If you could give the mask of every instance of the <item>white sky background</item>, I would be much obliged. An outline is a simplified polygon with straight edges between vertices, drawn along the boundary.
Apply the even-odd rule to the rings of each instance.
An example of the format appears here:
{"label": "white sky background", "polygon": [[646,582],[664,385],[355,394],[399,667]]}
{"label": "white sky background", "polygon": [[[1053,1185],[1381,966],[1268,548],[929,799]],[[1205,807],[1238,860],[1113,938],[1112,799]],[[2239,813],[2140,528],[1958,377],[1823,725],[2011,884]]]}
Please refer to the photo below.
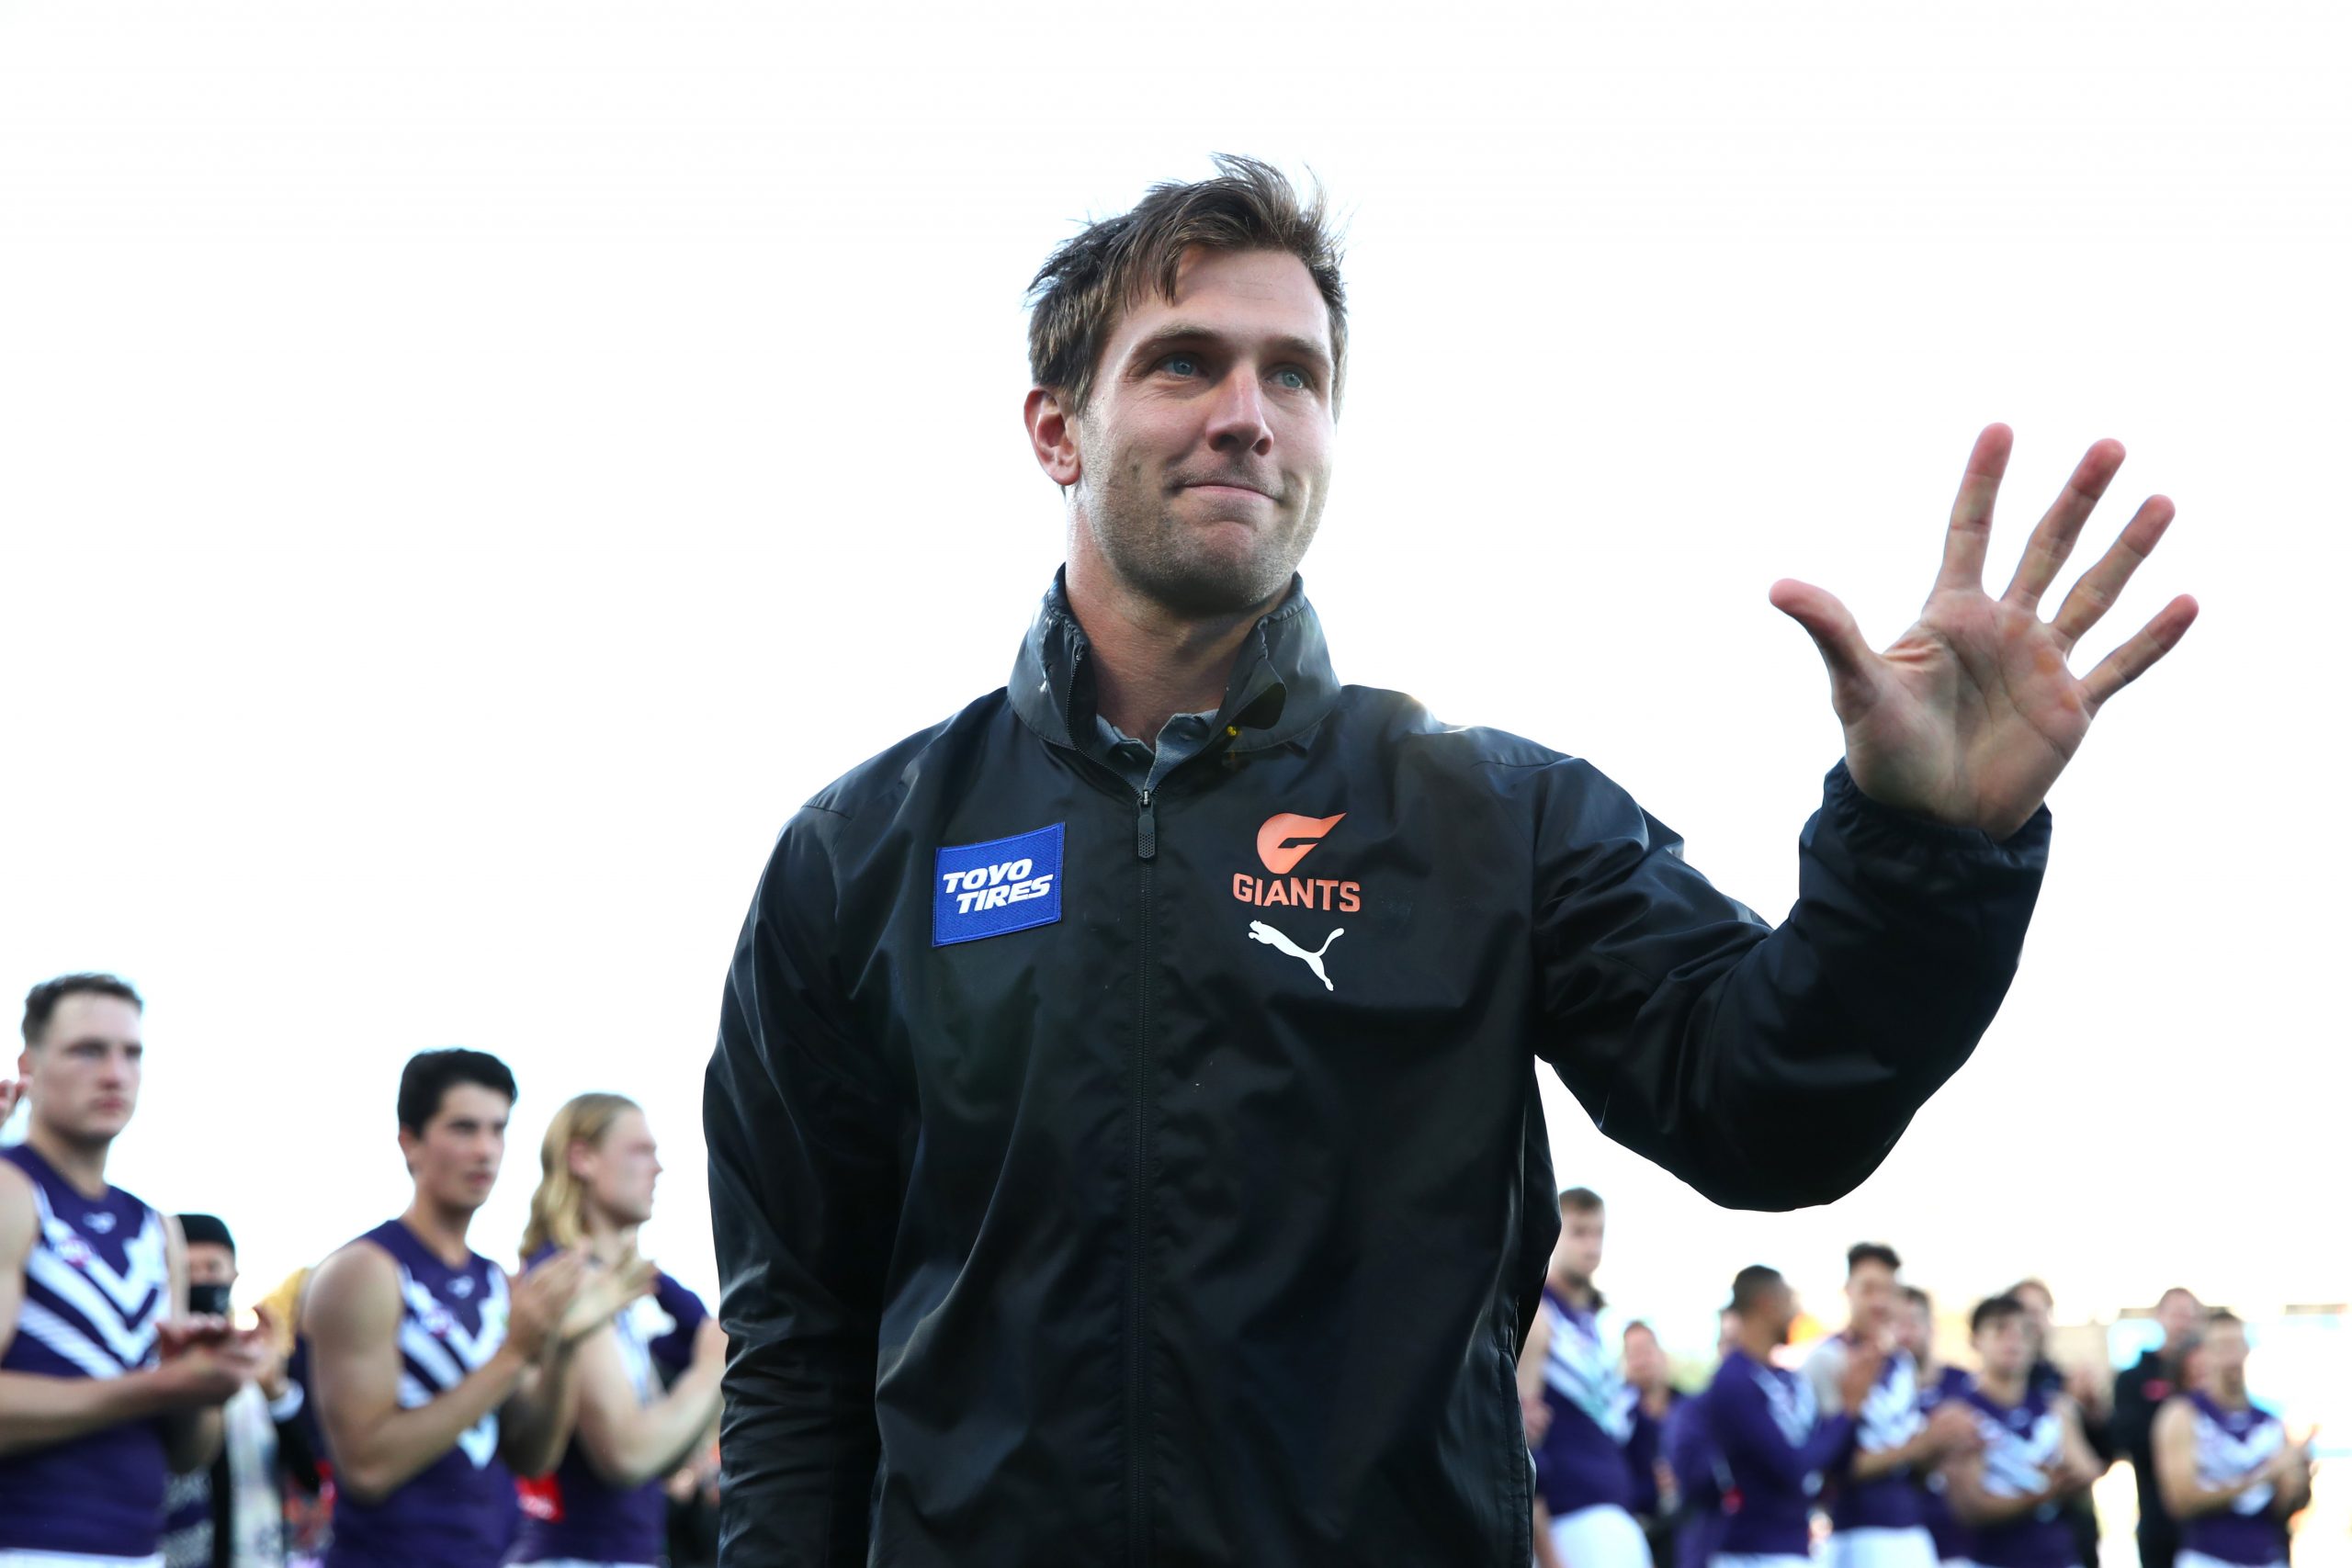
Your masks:
{"label": "white sky background", "polygon": [[2086,446],[2114,434],[2132,453],[2081,547],[2086,565],[2149,492],[2173,495],[2181,516],[2091,655],[2186,589],[2205,615],[2175,659],[2109,707],[2056,793],[2053,862],[2015,990],[1976,1057],[1856,1195],[1793,1216],[1725,1213],[1596,1134],[1563,1092],[1550,1100],[1558,1174],[1611,1198],[1609,1289],[1691,1346],[1737,1265],[1776,1261],[1829,1314],[1847,1242],[1884,1236],[1954,1300],[2043,1270],[2072,1316],[2185,1281],[2245,1304],[2344,1297],[2344,787],[2337,763],[2352,233],[2352,25],[2340,6],[2064,5],[1086,9],[443,4],[0,6],[0,977],[9,994],[66,968],[117,968],[150,996],[147,1096],[113,1174],[156,1202],[225,1214],[262,1284],[401,1207],[392,1089],[411,1051],[465,1043],[505,1055],[524,1085],[506,1174],[475,1241],[512,1250],[548,1114],[573,1091],[617,1088],[647,1103],[671,1165],[648,1249],[708,1289],[699,1091],[731,942],[769,840],[798,801],[866,755],[1000,683],[1061,550],[1062,510],[1022,440],[1023,284],[1057,240],[1227,149],[1318,171],[1351,214],[1351,370],[1332,502],[1306,572],[1343,679],[1410,690],[1451,722],[1499,725],[1591,758],[1678,829],[1718,884],[1777,918],[1794,895],[1794,837],[1838,748],[1817,658],[1764,593],[1784,573],[1833,588],[1883,644],[1917,608],[1972,438],[1996,418],[2018,431],[1991,566],[1994,585]]}

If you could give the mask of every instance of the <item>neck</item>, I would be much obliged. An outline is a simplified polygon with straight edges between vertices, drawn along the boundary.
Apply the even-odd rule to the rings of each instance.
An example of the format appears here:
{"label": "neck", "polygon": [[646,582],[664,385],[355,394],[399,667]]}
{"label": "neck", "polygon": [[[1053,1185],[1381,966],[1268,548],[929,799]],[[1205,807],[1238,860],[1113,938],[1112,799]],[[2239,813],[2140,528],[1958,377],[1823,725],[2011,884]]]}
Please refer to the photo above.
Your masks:
{"label": "neck", "polygon": [[2027,1372],[2023,1370],[2003,1374],[1988,1369],[1980,1372],[1977,1379],[1978,1384],[1990,1398],[2002,1404],[2016,1404],[2024,1399],[2027,1387]]}
{"label": "neck", "polygon": [[28,1129],[26,1142],[70,1185],[88,1198],[101,1198],[108,1189],[105,1172],[111,1141],[92,1144],[64,1136],[36,1120]]}
{"label": "neck", "polygon": [[473,1211],[453,1209],[436,1202],[419,1190],[401,1221],[425,1244],[428,1250],[454,1268],[463,1265],[471,1255],[467,1237]]}
{"label": "neck", "polygon": [[2234,1409],[2245,1407],[2249,1403],[2245,1381],[2242,1375],[2235,1378],[2220,1377],[2213,1380],[2209,1394],[2217,1403],[2226,1407]]}
{"label": "neck", "polygon": [[635,1254],[639,1224],[618,1223],[592,1202],[586,1206],[583,1217],[584,1243],[591,1255],[605,1265],[616,1266]]}
{"label": "neck", "polygon": [[1784,1341],[1775,1334],[1769,1325],[1741,1323],[1736,1343],[1752,1359],[1761,1364],[1770,1364],[1773,1353]]}
{"label": "neck", "polygon": [[1289,585],[1266,603],[1229,614],[1188,617],[1141,594],[1124,582],[1083,543],[1087,529],[1081,522],[1073,525],[1073,544],[1064,578],[1066,596],[1087,637],[1092,663],[1097,713],[1125,734],[1148,745],[1155,744],[1160,729],[1174,714],[1216,710],[1222,705],[1238,652],[1256,623],[1282,603]]}
{"label": "neck", "polygon": [[1555,1273],[1548,1276],[1548,1281],[1555,1292],[1579,1309],[1589,1310],[1597,1294],[1590,1280],[1572,1279]]}
{"label": "neck", "polygon": [[1641,1390],[1642,1404],[1645,1411],[1654,1416],[1662,1414],[1668,1406],[1670,1397],[1670,1384],[1661,1380],[1653,1383],[1645,1385]]}

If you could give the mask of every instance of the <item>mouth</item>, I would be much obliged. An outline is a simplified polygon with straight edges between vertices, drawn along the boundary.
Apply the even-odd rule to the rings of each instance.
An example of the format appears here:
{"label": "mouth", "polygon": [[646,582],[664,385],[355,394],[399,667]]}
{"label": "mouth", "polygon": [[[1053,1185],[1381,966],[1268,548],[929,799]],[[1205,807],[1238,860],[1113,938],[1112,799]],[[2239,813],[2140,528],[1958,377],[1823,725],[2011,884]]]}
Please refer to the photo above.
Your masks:
{"label": "mouth", "polygon": [[1274,498],[1268,492],[1251,486],[1221,481],[1183,484],[1181,488],[1189,491],[1216,496],[1247,497],[1272,502]]}

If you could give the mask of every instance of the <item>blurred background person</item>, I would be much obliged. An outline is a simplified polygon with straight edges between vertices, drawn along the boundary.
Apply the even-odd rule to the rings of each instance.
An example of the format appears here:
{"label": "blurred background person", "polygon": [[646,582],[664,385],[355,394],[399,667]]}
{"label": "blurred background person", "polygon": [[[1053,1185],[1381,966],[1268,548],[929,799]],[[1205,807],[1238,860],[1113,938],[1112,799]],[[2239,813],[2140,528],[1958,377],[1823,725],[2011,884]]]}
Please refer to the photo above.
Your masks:
{"label": "blurred background person", "polygon": [[111,1148],[137,1111],[143,1072],[143,1004],[134,988],[114,976],[77,973],[36,985],[27,996],[17,1077],[30,1110],[26,1142],[0,1150],[0,1568],[74,1557],[135,1564],[158,1563],[168,1475],[208,1467],[220,1448],[220,1409],[259,1370],[254,1337],[233,1334],[223,1317],[190,1314],[187,1261],[177,1224],[106,1179]]}
{"label": "blurred background person", "polygon": [[1971,1316],[1972,1343],[1981,1364],[1972,1387],[1960,1396],[1974,1413],[1982,1445],[1948,1455],[1942,1470],[1953,1509],[1971,1532],[1973,1560],[1984,1568],[2096,1568],[2097,1558],[2084,1558],[2062,1505],[2088,1487],[2101,1469],[2083,1436],[2075,1406],[2065,1394],[2037,1384],[2030,1377],[2037,1342],[2026,1306],[2014,1296],[2001,1295],[1981,1303]]}
{"label": "blurred background person", "polygon": [[[2007,1294],[2023,1304],[2033,1348],[2029,1382],[2046,1394],[2064,1396],[2073,1406],[2077,1425],[2096,1467],[2093,1483],[2111,1467],[2117,1452],[2109,1431],[2113,1379],[2102,1354],[2098,1366],[2080,1362],[2062,1368],[2051,1354],[2055,1297],[2041,1279],[2029,1277],[2013,1285]],[[2089,1484],[2062,1499],[2062,1511],[2074,1539],[2078,1560],[2086,1564],[2098,1563],[2101,1530]]]}
{"label": "blurred background person", "polygon": [[2171,1568],[2179,1545],[2178,1529],[2165,1504],[2153,1450],[2153,1428],[2157,1410],[2171,1397],[2188,1389],[2181,1362],[2196,1337],[2204,1314],[2200,1302],[2186,1288],[2176,1286],[2161,1294],[2153,1314],[2163,1334],[2162,1342],[2117,1376],[2109,1435],[2119,1454],[2132,1463],[2139,1505],[2135,1532],[2142,1568]]}
{"label": "blurred background person", "polygon": [[2180,1521],[2177,1560],[2181,1568],[2284,1568],[2289,1557],[2288,1520],[2311,1500],[2312,1461],[2309,1445],[2290,1441],[2276,1415],[2251,1402],[2244,1376],[2248,1345],[2244,1322],[2224,1310],[2205,1318],[2197,1388],[2165,1402],[2154,1421],[2154,1461],[2168,1517]]}
{"label": "blurred background person", "polygon": [[[286,1356],[269,1306],[260,1310],[259,1356],[254,1379],[222,1407],[223,1438],[220,1450],[209,1467],[173,1478],[167,1490],[165,1531],[162,1544],[166,1568],[280,1568],[284,1562],[282,1462],[314,1471],[300,1413],[303,1394],[287,1377]],[[234,1239],[224,1221],[209,1213],[183,1213],[177,1217],[185,1239],[192,1312],[227,1318],[238,1273]]]}
{"label": "blurred background person", "polygon": [[1900,1259],[1891,1246],[1860,1242],[1847,1251],[1847,1325],[1815,1346],[1803,1367],[1820,1406],[1834,1409],[1849,1363],[1859,1351],[1878,1355],[1881,1367],[1858,1412],[1854,1445],[1833,1469],[1828,1558],[1832,1568],[1933,1568],[1937,1547],[1927,1530],[1917,1475],[1927,1473],[1955,1441],[1964,1441],[1973,1423],[1958,1411],[1932,1421],[1920,1410],[1917,1364],[1896,1332]]}
{"label": "blurred background person", "polygon": [[[1924,1289],[1903,1285],[1901,1306],[1895,1315],[1895,1340],[1915,1360],[1920,1412],[1930,1420],[1966,1392],[1973,1381],[1964,1369],[1942,1363],[1938,1356],[1936,1318],[1931,1296]],[[1941,1461],[1954,1453],[1981,1447],[1981,1438],[1964,1406],[1957,1406],[1969,1429],[1956,1436],[1933,1467],[1914,1474],[1921,1494],[1921,1513],[1939,1562],[1950,1568],[1970,1568],[1972,1553],[1967,1529],[1956,1518],[1946,1495]]]}
{"label": "blurred background person", "polygon": [[1544,1302],[1523,1348],[1519,1368],[1521,1400],[1530,1427],[1542,1433],[1533,1449],[1537,1471],[1536,1562],[1543,1568],[1651,1568],[1646,1539],[1631,1512],[1634,1490],[1625,1448],[1633,1429],[1635,1396],[1600,1333],[1595,1316],[1603,1301],[1593,1281],[1604,1250],[1605,1208],[1599,1195],[1580,1186],[1561,1192],[1561,1227],[1544,1284]]}
{"label": "blurred background person", "polygon": [[[668,1274],[655,1270],[653,1295],[638,1301],[582,1341],[577,1353],[578,1404],[572,1437],[552,1475],[523,1484],[525,1524],[513,1562],[577,1563],[652,1568],[662,1561],[669,1511],[664,1484],[708,1443],[718,1419],[727,1338],[697,1297]],[[536,1267],[572,1248],[583,1248],[597,1268],[619,1271],[638,1263],[639,1229],[651,1217],[661,1165],[654,1138],[639,1106],[620,1095],[590,1092],[560,1107],[541,1142],[541,1175],[521,1245],[526,1267]]]}
{"label": "blurred background person", "polygon": [[1714,1562],[1721,1568],[1798,1568],[1811,1562],[1811,1513],[1826,1472],[1839,1462],[1852,1443],[1864,1401],[1883,1371],[1883,1353],[1871,1344],[1851,1347],[1838,1373],[1834,1404],[1823,1410],[1807,1378],[1776,1364],[1798,1314],[1795,1294],[1777,1270],[1758,1264],[1742,1269],[1734,1280],[1731,1310],[1738,1319],[1736,1340],[1703,1395],[1708,1429],[1723,1462],[1728,1515]]}
{"label": "blurred background person", "polygon": [[[1667,1419],[1663,1446],[1674,1483],[1677,1504],[1673,1518],[1674,1547],[1671,1560],[1675,1568],[1706,1568],[1719,1551],[1725,1520],[1722,1458],[1709,1431],[1703,1398],[1694,1397],[1679,1402]],[[1714,1359],[1719,1366],[1737,1343],[1739,1318],[1727,1308],[1721,1312]]]}
{"label": "blurred background person", "polygon": [[1669,1362],[1651,1325],[1638,1319],[1625,1325],[1622,1337],[1623,1376],[1634,1396],[1634,1425],[1625,1447],[1632,1493],[1631,1511],[1643,1530],[1654,1564],[1672,1562],[1674,1535],[1673,1517],[1679,1506],[1679,1485],[1664,1453],[1663,1434],[1671,1414],[1687,1397],[1671,1382]]}

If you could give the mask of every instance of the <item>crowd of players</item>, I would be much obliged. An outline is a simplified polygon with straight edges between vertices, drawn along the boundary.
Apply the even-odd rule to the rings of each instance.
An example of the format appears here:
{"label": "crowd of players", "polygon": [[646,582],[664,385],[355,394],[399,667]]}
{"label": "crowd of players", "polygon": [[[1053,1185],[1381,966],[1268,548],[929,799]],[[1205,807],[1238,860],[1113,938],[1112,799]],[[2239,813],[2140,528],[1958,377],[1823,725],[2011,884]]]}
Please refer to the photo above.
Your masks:
{"label": "crowd of players", "polygon": [[[671,1486],[710,1486],[725,1337],[699,1301],[637,1253],[661,1167],[642,1111],[619,1095],[581,1095],[554,1116],[515,1270],[472,1249],[469,1227],[497,1180],[516,1084],[496,1057],[465,1049],[424,1052],[408,1062],[396,1098],[399,1143],[414,1184],[409,1207],[335,1252],[244,1326],[227,1315],[237,1265],[229,1228],[211,1215],[166,1216],[107,1181],[108,1153],[136,1111],[142,1056],[141,998],[114,976],[76,974],[36,987],[26,1001],[21,1083],[0,1078],[0,1122],[21,1095],[31,1105],[27,1140],[0,1152],[0,1568],[245,1568],[318,1559],[332,1568],[662,1564]],[[1573,1188],[1520,1365],[1537,1568],[1790,1568],[1813,1561],[1823,1517],[1831,1568],[2097,1568],[2088,1487],[2120,1454],[2140,1475],[2142,1568],[2284,1568],[2290,1520],[2310,1499],[2311,1451],[2245,1395],[2244,1324],[2175,1290],[2158,1306],[2165,1341],[2109,1388],[2043,1356],[2051,1297],[2030,1280],[1970,1314],[1973,1372],[1938,1362],[1931,1305],[1883,1244],[1849,1250],[1847,1327],[1794,1354],[1795,1295],[1773,1269],[1741,1269],[1721,1316],[1720,1365],[1702,1393],[1675,1390],[1655,1334],[1635,1322],[1612,1352],[1596,1324],[1605,1210],[1590,1191]],[[287,1481],[325,1498],[324,1541],[287,1539]]]}
{"label": "crowd of players", "polygon": [[[0,1077],[0,1122],[20,1098],[30,1104],[25,1142],[0,1150],[0,1568],[251,1568],[318,1559],[334,1568],[493,1568],[503,1562],[651,1568],[664,1561],[673,1487],[709,1485],[726,1338],[699,1302],[636,1251],[661,1168],[642,1111],[619,1095],[582,1095],[559,1110],[542,1144],[542,1174],[514,1270],[472,1249],[469,1227],[497,1180],[516,1083],[496,1057],[466,1049],[424,1052],[407,1063],[396,1097],[399,1144],[414,1185],[408,1208],[334,1252],[252,1323],[228,1316],[236,1260],[230,1229],[213,1215],[166,1215],[107,1181],[109,1151],[136,1111],[142,1061],[141,998],[118,977],[85,973],[36,986],[27,999],[19,1079]],[[325,1542],[288,1540],[288,1482],[322,1495]]]}
{"label": "crowd of players", "polygon": [[1844,1330],[1802,1348],[1791,1344],[1799,1307],[1782,1275],[1762,1265],[1739,1270],[1721,1316],[1717,1367],[1702,1392],[1686,1395],[1672,1386],[1655,1335],[1640,1322],[1623,1329],[1621,1359],[1604,1342],[1596,1320],[1605,1213],[1597,1194],[1575,1188],[1560,1195],[1562,1230],[1520,1366],[1522,1412],[1533,1461],[1535,1564],[1544,1568],[1801,1568],[1825,1551],[1831,1568],[2097,1568],[2099,1533],[2088,1490],[2119,1456],[2132,1460],[2139,1486],[2141,1568],[2285,1568],[2292,1517],[2310,1502],[2312,1468],[2310,1437],[2292,1441],[2276,1415],[2247,1398],[2245,1325],[2175,1288],[2158,1304],[2165,1339],[2109,1385],[2085,1371],[2063,1374],[2044,1354],[2052,1297],[2033,1280],[1977,1303],[1968,1316],[1973,1371],[1938,1361],[1930,1297],[1903,1283],[1894,1249],[1868,1242],[1849,1250]]}

